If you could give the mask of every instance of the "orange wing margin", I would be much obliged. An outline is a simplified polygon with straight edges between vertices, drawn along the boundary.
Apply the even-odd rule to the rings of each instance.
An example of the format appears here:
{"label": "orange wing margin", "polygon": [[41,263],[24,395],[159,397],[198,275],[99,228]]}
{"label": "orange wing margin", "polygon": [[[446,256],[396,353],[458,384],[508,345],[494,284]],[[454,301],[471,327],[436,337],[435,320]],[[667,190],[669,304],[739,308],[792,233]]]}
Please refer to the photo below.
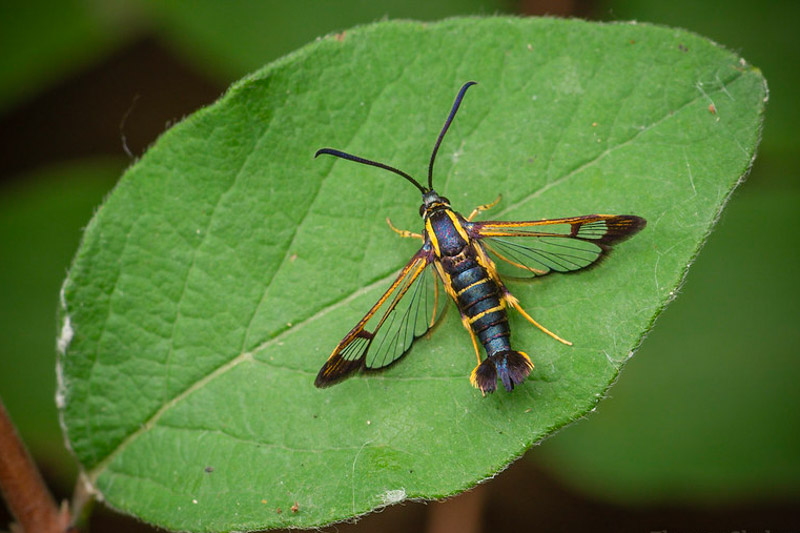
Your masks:
{"label": "orange wing margin", "polygon": [[[385,368],[398,360],[409,351],[412,343],[432,327],[440,314],[439,309],[446,299],[439,297],[437,279],[429,266],[432,252],[422,247],[400,272],[394,282],[366,314],[336,347],[317,375],[315,386],[322,388],[332,385],[361,370]],[[383,313],[377,321],[378,312],[384,308]]]}
{"label": "orange wing margin", "polygon": [[517,268],[525,270],[532,276],[540,276],[555,272],[574,272],[594,265],[610,251],[611,245],[632,236],[646,226],[645,219],[632,215],[587,215],[575,217],[518,222],[508,221],[492,221],[472,223],[470,231],[490,253],[500,260]]}

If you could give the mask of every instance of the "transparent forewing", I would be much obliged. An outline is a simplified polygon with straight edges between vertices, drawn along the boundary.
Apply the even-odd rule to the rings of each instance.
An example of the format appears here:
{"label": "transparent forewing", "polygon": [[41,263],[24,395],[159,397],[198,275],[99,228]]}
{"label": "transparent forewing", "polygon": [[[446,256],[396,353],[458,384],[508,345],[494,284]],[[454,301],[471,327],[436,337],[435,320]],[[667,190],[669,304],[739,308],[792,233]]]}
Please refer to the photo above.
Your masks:
{"label": "transparent forewing", "polygon": [[588,215],[586,216],[525,222],[481,222],[473,224],[471,232],[493,256],[499,260],[498,268],[504,264],[516,267],[512,275],[542,276],[554,272],[573,272],[590,266],[602,258],[610,249],[610,245],[634,234],[644,227],[646,221],[639,217],[627,215]]}
{"label": "transparent forewing", "polygon": [[428,331],[440,316],[444,301],[444,296],[430,267],[431,251],[423,247],[402,270],[390,287],[336,348],[318,374],[315,384],[319,387],[330,385],[361,369],[376,369],[385,367],[397,360],[407,352],[414,340]]}
{"label": "transparent forewing", "polygon": [[[596,262],[604,252],[603,248],[593,243],[582,241],[566,240],[562,238],[538,237],[532,242],[517,241],[498,237],[481,242],[491,254],[501,261],[497,264],[502,275],[509,272],[513,275],[518,275],[541,276],[554,272],[570,272],[584,268]],[[511,271],[503,266],[503,262],[522,270]]]}
{"label": "transparent forewing", "polygon": [[366,357],[365,366],[369,369],[377,369],[386,367],[402,357],[410,348],[413,342],[427,332],[441,315],[446,296],[438,284],[438,280],[432,268],[426,267],[414,280],[409,283],[404,294],[398,294],[398,300],[391,310],[386,314],[375,334]]}

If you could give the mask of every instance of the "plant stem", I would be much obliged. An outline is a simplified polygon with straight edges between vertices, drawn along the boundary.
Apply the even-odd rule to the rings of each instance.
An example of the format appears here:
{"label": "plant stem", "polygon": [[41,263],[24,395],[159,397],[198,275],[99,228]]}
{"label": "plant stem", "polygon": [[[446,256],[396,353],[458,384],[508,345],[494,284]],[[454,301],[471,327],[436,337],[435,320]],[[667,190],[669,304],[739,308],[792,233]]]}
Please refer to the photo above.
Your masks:
{"label": "plant stem", "polygon": [[68,512],[60,512],[57,505],[43,481],[40,474],[12,423],[0,397],[0,490],[12,514],[25,533],[62,533],[67,530],[69,519]]}

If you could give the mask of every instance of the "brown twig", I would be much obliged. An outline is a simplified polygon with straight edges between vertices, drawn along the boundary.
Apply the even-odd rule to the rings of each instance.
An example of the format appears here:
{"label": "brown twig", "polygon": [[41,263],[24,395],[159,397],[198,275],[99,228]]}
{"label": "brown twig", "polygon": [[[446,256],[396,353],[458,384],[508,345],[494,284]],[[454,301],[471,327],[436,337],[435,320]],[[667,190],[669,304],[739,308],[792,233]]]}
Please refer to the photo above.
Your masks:
{"label": "brown twig", "polygon": [[69,522],[69,512],[61,512],[43,481],[39,472],[21,440],[0,399],[0,489],[9,509],[24,533],[63,533],[67,530]]}

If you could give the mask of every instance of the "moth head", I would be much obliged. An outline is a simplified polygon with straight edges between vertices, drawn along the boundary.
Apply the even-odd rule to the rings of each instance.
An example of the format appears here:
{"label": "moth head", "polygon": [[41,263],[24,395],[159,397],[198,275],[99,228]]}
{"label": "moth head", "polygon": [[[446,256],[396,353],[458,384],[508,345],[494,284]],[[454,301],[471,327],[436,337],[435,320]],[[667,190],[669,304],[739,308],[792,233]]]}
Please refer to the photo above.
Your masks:
{"label": "moth head", "polygon": [[420,207],[419,212],[421,217],[426,218],[436,211],[446,208],[450,208],[450,201],[445,197],[438,195],[435,190],[430,190],[423,193],[423,202]]}

